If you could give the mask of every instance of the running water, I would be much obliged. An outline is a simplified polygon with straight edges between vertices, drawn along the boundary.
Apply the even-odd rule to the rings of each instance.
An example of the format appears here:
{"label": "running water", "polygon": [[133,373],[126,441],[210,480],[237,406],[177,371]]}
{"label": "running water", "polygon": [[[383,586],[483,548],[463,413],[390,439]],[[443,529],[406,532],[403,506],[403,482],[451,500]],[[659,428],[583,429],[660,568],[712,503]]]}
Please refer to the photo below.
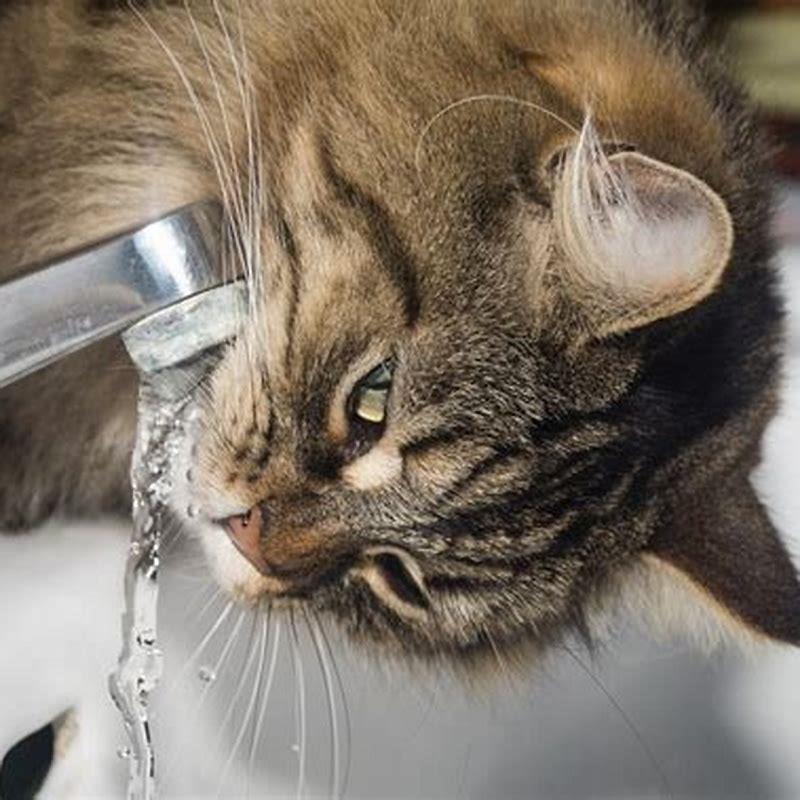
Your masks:
{"label": "running water", "polygon": [[122,618],[123,645],[117,668],[109,680],[111,694],[122,715],[131,746],[118,749],[119,756],[129,760],[128,800],[156,800],[156,768],[148,701],[161,676],[163,659],[157,640],[157,610],[161,533],[168,517],[168,500],[172,490],[171,471],[187,428],[197,416],[191,412],[195,390],[214,363],[213,350],[235,336],[246,309],[246,288],[241,281],[213,288],[149,316],[126,331],[122,338],[140,374],[137,436],[131,468],[133,531],[125,572],[125,611]]}
{"label": "running water", "polygon": [[110,677],[110,693],[122,715],[131,746],[117,751],[129,761],[128,800],[154,800],[156,796],[155,758],[149,712],[149,697],[161,677],[163,657],[157,640],[157,608],[161,534],[171,488],[170,465],[183,437],[188,399],[166,399],[143,377],[139,398],[137,439],[131,469],[133,516],[133,534],[127,561],[125,579],[125,611],[122,618],[123,645],[117,669]]}

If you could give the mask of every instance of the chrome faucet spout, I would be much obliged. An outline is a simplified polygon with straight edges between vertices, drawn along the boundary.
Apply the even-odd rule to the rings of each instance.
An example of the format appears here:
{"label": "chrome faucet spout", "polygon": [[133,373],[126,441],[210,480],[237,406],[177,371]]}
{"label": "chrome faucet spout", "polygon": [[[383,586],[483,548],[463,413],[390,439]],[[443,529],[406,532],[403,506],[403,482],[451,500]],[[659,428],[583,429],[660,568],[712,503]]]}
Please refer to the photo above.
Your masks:
{"label": "chrome faucet spout", "polygon": [[25,270],[23,276],[0,284],[0,387],[13,382],[46,365],[99,340],[120,332],[155,312],[234,279],[234,275],[223,275],[219,252],[221,210],[216,202],[202,202],[185,207],[140,228],[93,245],[37,268]]}

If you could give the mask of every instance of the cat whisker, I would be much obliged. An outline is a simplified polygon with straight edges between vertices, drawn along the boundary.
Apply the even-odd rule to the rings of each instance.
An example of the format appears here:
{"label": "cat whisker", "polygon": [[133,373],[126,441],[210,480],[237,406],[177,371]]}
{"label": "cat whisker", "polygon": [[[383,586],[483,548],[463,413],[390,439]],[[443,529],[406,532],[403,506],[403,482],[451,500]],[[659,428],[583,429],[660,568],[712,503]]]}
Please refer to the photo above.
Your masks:
{"label": "cat whisker", "polygon": [[423,127],[416,144],[414,156],[414,162],[417,172],[421,172],[420,163],[421,153],[424,141],[431,129],[443,116],[464,105],[480,102],[503,102],[535,110],[558,122],[575,134],[580,134],[580,130],[563,117],[549,109],[537,103],[509,95],[495,94],[478,94],[459,99],[450,103],[433,115]]}
{"label": "cat whisker", "polygon": [[192,583],[197,583],[207,585],[208,581],[208,574],[192,574],[186,571],[172,569],[171,571],[173,575],[184,581]]}
{"label": "cat whisker", "polygon": [[674,794],[669,780],[660,762],[639,729],[634,723],[619,702],[599,678],[567,644],[562,643],[561,647],[587,677],[596,689],[600,692],[619,715],[625,726],[633,736],[650,764],[658,776],[668,800],[674,800]]}
{"label": "cat whisker", "polygon": [[[162,529],[161,557],[165,558],[174,553],[184,536],[185,532],[184,526],[176,519],[168,517]],[[188,563],[184,560],[181,565],[185,567]]]}
{"label": "cat whisker", "polygon": [[[252,92],[249,92],[243,76],[246,60],[246,52],[244,46],[244,35],[241,8],[239,4],[240,42],[242,50],[242,58],[241,62],[236,56],[231,36],[223,16],[217,0],[213,0],[212,5],[219,27],[225,40],[230,61],[235,74],[246,131],[248,178],[251,190],[247,198],[248,224],[248,231],[247,244],[251,250],[248,266],[252,268],[255,264],[252,251],[253,236],[255,232],[255,226],[253,222],[253,213],[254,209],[252,187],[254,157],[253,122],[255,118],[253,113],[254,99]],[[254,269],[252,277],[256,278]]]}
{"label": "cat whisker", "polygon": [[[221,596],[222,592],[221,588],[216,583],[210,583],[208,588],[212,590],[206,602],[197,614],[197,620],[200,621],[208,610],[209,610],[216,600]],[[187,616],[191,616],[191,611],[187,612]]]}
{"label": "cat whisker", "polygon": [[[262,652],[260,656],[259,673],[254,688],[254,693],[252,701],[254,706],[259,706],[258,701],[263,691],[264,685],[262,678],[264,662],[270,639],[270,624],[271,608],[268,604],[266,612],[264,608],[265,602],[262,598],[258,606],[258,613],[261,619],[261,642]],[[252,715],[252,725],[250,725],[250,743],[247,767],[245,778],[245,797],[249,799],[253,764],[249,756],[253,750],[258,719],[258,713]]]}
{"label": "cat whisker", "polygon": [[256,612],[250,612],[252,622],[245,650],[246,653],[244,667],[239,672],[239,677],[231,699],[227,702],[228,707],[225,715],[219,727],[219,737],[218,744],[221,744],[221,738],[224,734],[225,729],[235,712],[238,701],[241,695],[248,676],[250,672],[256,653],[255,642],[258,618]]}
{"label": "cat whisker", "polygon": [[[177,676],[173,678],[167,686],[159,690],[165,696],[170,696],[174,690],[182,681],[188,672],[197,661],[221,626],[228,617],[235,606],[233,601],[229,600],[203,639],[187,660]],[[166,763],[161,781],[166,784],[177,762],[177,753]],[[241,612],[239,618],[228,639],[223,655],[238,632],[243,616]],[[194,720],[199,716],[209,686],[205,685],[200,702],[194,712]],[[214,674],[218,673],[222,660],[222,656],[214,668]],[[213,604],[214,596],[208,604],[208,608]]]}
{"label": "cat whisker", "polygon": [[218,76],[209,53],[207,45],[189,5],[188,0],[184,0],[183,6],[190,23],[196,41],[200,49],[213,89],[217,103],[224,134],[224,142],[227,146],[231,171],[230,175],[233,190],[232,197],[234,204],[233,210],[239,218],[244,216],[242,189],[230,121],[222,95]]}
{"label": "cat whisker", "polygon": [[347,791],[350,773],[352,736],[351,718],[342,676],[332,650],[328,636],[318,614],[314,613],[315,624],[324,650],[327,654],[328,658],[339,693],[344,720],[344,738],[345,750],[344,771],[339,796],[344,797]]}
{"label": "cat whisker", "polygon": [[[248,192],[245,192],[239,163],[236,154],[229,114],[222,96],[219,77],[209,52],[208,46],[186,0],[184,6],[197,42],[201,50],[208,74],[211,80],[220,114],[230,159],[233,188],[232,196],[231,219],[236,221],[232,227],[233,241],[248,285],[253,293],[257,272],[253,247],[254,233],[252,179],[251,173],[252,161],[248,154],[247,175]],[[216,13],[225,42],[240,94],[243,118],[245,122],[248,151],[252,147],[250,108],[243,89],[240,66],[234,54],[229,33],[218,10],[215,6]]]}
{"label": "cat whisker", "polygon": [[[217,660],[212,669],[213,675],[219,675],[225,664],[236,642],[247,613],[247,609],[242,609],[236,622]],[[200,712],[209,694],[211,683],[207,683],[203,688],[196,712],[196,716]]]}
{"label": "cat whisker", "polygon": [[132,12],[155,40],[166,56],[184,88],[198,120],[207,144],[222,196],[224,206],[229,210],[236,206],[231,197],[234,193],[234,184],[224,159],[207,112],[186,72],[176,54],[143,13],[133,4],[132,0],[128,0],[128,5]]}
{"label": "cat whisker", "polygon": [[[273,641],[263,689],[261,703],[251,744],[248,762],[248,775],[252,774],[253,766],[257,749],[260,742],[263,724],[270,696],[277,664],[281,634],[281,628],[280,621],[276,621]],[[267,614],[267,627],[271,622],[271,616],[272,610],[270,605]]]}
{"label": "cat whisker", "polygon": [[293,607],[290,611],[291,643],[291,656],[295,685],[295,713],[297,737],[298,773],[296,795],[297,800],[301,800],[305,796],[306,746],[306,691],[304,673],[299,644],[299,638],[294,616]]}
{"label": "cat whisker", "polygon": [[331,735],[331,762],[330,766],[331,782],[330,797],[335,798],[340,797],[339,791],[340,785],[340,761],[338,719],[330,667],[324,650],[321,645],[316,627],[316,619],[312,622],[309,618],[308,611],[303,607],[303,612],[307,626],[322,673],[325,689],[329,715],[329,723]]}
{"label": "cat whisker", "polygon": [[[176,680],[183,679],[188,671],[196,662],[216,633],[230,614],[235,606],[233,601],[229,600],[223,608],[217,618],[199,644],[190,656]],[[211,606],[216,598],[216,596],[212,596],[212,600],[208,603],[207,608]],[[206,609],[200,613],[204,614]]]}
{"label": "cat whisker", "polygon": [[257,651],[259,655],[258,662],[253,680],[250,700],[247,707],[229,756],[222,771],[217,792],[219,796],[244,736],[255,705],[263,670],[266,648],[266,630],[262,623],[259,635],[259,648],[254,648],[255,633],[259,619],[258,609],[252,611],[253,622],[247,648],[248,653],[246,662],[233,697],[229,702],[229,707],[225,717],[220,727],[220,737],[222,737],[228,722],[235,712],[238,701],[249,674]]}
{"label": "cat whisker", "polygon": [[[241,214],[247,255],[245,267],[249,289],[248,298],[249,317],[257,323],[258,301],[262,272],[260,268],[262,205],[263,168],[260,124],[255,109],[255,96],[249,78],[249,69],[241,5],[238,3],[239,37],[241,57],[237,58],[231,35],[217,0],[213,0],[212,4],[217,21],[226,43],[230,61],[233,67],[239,92],[245,128],[247,153],[247,194],[245,198],[246,213]],[[243,338],[248,360],[255,368],[256,360],[249,336]],[[251,397],[254,404],[256,393],[254,383],[256,370],[249,371]],[[256,418],[255,407],[252,418]]]}

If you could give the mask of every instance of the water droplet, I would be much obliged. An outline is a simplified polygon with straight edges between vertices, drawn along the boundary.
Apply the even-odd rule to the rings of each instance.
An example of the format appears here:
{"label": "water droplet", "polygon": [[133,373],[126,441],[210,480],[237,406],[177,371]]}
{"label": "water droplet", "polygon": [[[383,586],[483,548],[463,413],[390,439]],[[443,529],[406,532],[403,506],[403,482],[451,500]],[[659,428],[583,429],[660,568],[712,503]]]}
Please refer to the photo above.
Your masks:
{"label": "water droplet", "polygon": [[117,748],[116,753],[117,757],[121,759],[129,759],[132,754],[130,748],[126,746],[121,746]]}
{"label": "water droplet", "polygon": [[295,743],[290,746],[290,748],[292,752],[299,753],[300,749],[299,743]]}
{"label": "water droplet", "polygon": [[186,480],[190,483],[194,481],[195,476],[194,472],[191,468],[186,470],[185,476]]}
{"label": "water droplet", "polygon": [[186,512],[188,517],[192,518],[196,518],[199,514],[200,510],[197,506],[193,505],[188,505]]}
{"label": "water droplet", "polygon": [[201,666],[198,672],[198,676],[201,681],[207,684],[213,683],[216,679],[216,675],[214,671],[211,667],[205,666]]}
{"label": "water droplet", "polygon": [[154,630],[150,629],[141,630],[137,635],[137,642],[141,645],[147,647],[152,647],[156,642],[156,634]]}

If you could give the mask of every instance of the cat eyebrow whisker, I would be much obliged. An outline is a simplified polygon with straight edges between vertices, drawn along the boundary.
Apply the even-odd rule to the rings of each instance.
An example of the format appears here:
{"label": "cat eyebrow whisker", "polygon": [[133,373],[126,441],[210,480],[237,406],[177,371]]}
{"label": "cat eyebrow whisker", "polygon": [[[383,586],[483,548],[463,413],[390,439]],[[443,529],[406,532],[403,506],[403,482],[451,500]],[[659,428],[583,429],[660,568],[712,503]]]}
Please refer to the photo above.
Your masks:
{"label": "cat eyebrow whisker", "polygon": [[[188,0],[184,0],[184,7],[203,57],[214,90],[230,161],[230,174],[233,224],[230,233],[238,250],[241,263],[250,290],[248,294],[249,315],[255,320],[257,316],[259,289],[261,270],[257,269],[257,261],[260,250],[260,215],[261,152],[254,153],[253,134],[253,94],[245,90],[241,66],[235,54],[230,34],[216,2],[213,3],[216,18],[226,44],[228,56],[235,75],[245,128],[247,147],[247,160],[246,190],[243,183],[236,153],[228,111],[222,97],[219,78],[204,37],[188,4]],[[251,363],[255,363],[249,337],[244,337],[244,345],[248,352]],[[251,384],[255,381],[252,371],[248,373]],[[255,388],[251,385],[251,394]]]}
{"label": "cat eyebrow whisker", "polygon": [[[225,156],[206,107],[202,101],[176,54],[143,13],[128,0],[129,7],[162,49],[185,89],[203,132],[221,193],[223,204],[232,223],[224,228],[223,255],[223,268],[228,262],[226,256],[240,262],[250,289],[249,296],[250,316],[256,318],[259,276],[262,272],[256,268],[257,255],[260,251],[261,187],[263,183],[263,163],[260,147],[261,136],[257,118],[252,111],[252,92],[246,93],[228,31],[223,24],[223,34],[229,44],[229,52],[239,83],[248,142],[248,194],[244,192],[235,154],[230,122],[222,96],[218,77],[200,28],[186,1],[184,7],[205,63],[214,91],[222,122],[230,158]],[[250,339],[245,338],[245,346],[250,354]],[[251,100],[249,104],[244,99],[249,93]],[[256,143],[252,143],[254,130]],[[236,269],[230,277],[235,277]]]}
{"label": "cat eyebrow whisker", "polygon": [[237,3],[239,29],[238,33],[240,58],[236,57],[233,40],[217,0],[212,0],[212,5],[219,27],[223,34],[236,79],[245,127],[247,154],[247,179],[245,247],[247,252],[245,265],[251,290],[248,297],[250,317],[257,322],[258,315],[258,300],[264,272],[256,267],[260,266],[261,243],[261,222],[264,216],[264,193],[262,135],[260,120],[256,112],[257,100],[250,77],[249,62],[241,4]]}
{"label": "cat eyebrow whisker", "polygon": [[196,90],[176,54],[141,10],[136,7],[132,0],[128,0],[128,7],[155,40],[164,53],[188,95],[191,104],[203,131],[221,191],[224,206],[229,209],[236,205],[231,196],[235,199],[234,182],[225,159],[224,159],[205,106],[201,101]]}
{"label": "cat eyebrow whisker", "polygon": [[421,172],[420,158],[424,141],[431,129],[443,116],[460,107],[469,104],[479,102],[504,102],[535,110],[547,116],[563,125],[576,135],[580,134],[580,130],[564,118],[551,110],[537,103],[510,95],[494,94],[478,94],[462,98],[448,104],[433,115],[423,127],[416,144],[414,156],[414,162],[417,173]]}

